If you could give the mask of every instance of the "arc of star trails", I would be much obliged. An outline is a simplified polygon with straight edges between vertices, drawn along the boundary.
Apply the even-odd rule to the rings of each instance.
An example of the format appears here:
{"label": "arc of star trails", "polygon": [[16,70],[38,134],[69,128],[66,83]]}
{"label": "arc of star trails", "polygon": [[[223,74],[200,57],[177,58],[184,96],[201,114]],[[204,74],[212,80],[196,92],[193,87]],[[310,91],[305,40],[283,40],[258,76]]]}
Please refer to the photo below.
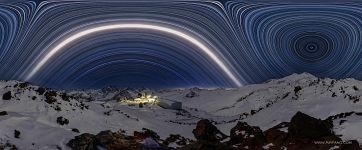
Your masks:
{"label": "arc of star trails", "polygon": [[130,24],[126,23],[119,23],[117,24],[105,25],[91,28],[77,33],[64,40],[57,45],[48,52],[35,66],[30,73],[26,76],[25,80],[30,80],[51,58],[63,48],[71,43],[76,40],[91,34],[108,30],[121,29],[142,29],[153,30],[162,32],[174,35],[183,39],[189,42],[197,47],[202,51],[221,68],[221,69],[233,82],[238,87],[242,86],[241,82],[237,78],[223,62],[222,60],[217,57],[215,53],[205,45],[201,42],[193,37],[187,34],[177,30],[162,26],[155,25],[149,24],[134,23]]}

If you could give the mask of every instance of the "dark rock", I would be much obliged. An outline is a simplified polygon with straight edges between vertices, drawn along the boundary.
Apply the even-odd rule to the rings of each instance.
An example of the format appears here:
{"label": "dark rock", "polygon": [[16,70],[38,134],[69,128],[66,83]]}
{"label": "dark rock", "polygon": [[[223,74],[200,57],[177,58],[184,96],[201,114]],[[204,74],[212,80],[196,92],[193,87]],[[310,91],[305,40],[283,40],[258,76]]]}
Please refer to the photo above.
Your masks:
{"label": "dark rock", "polygon": [[339,143],[343,141],[332,132],[333,122],[331,118],[324,120],[317,119],[300,112],[297,112],[293,117],[289,125],[288,132],[288,138],[284,141],[285,145],[284,146],[288,149],[313,149],[320,150],[329,149],[334,146],[340,146]]}
{"label": "dark rock", "polygon": [[264,144],[266,143],[266,139],[261,129],[258,127],[248,125],[246,122],[238,122],[236,126],[231,129],[230,134],[230,139],[229,143],[232,145],[236,145],[240,148],[246,147],[246,146],[250,148],[251,149],[261,149]]}
{"label": "dark rock", "polygon": [[36,98],[38,97],[34,96],[33,95],[32,100],[36,100]]}
{"label": "dark rock", "polygon": [[14,87],[25,88],[29,86],[30,85],[29,82],[25,82],[23,83],[19,83],[15,85],[14,86]]}
{"label": "dark rock", "polygon": [[56,105],[54,108],[55,111],[62,111],[62,108],[59,107],[59,105]]}
{"label": "dark rock", "polygon": [[209,120],[205,119],[198,121],[196,128],[192,131],[194,135],[195,138],[199,141],[217,142],[219,142],[223,139],[226,138],[226,135],[224,134],[215,127]]}
{"label": "dark rock", "polygon": [[58,124],[63,125],[65,125],[69,124],[69,120],[65,118],[61,117],[57,117],[57,120],[56,120]]}
{"label": "dark rock", "polygon": [[131,150],[137,150],[141,148],[141,144],[136,142],[134,138],[123,134],[118,132],[104,131],[102,131],[96,135],[95,140],[95,144],[100,146],[108,150],[120,150],[124,149]]}
{"label": "dark rock", "polygon": [[356,92],[357,91],[360,89],[356,86],[353,86],[353,88]]}
{"label": "dark rock", "polygon": [[54,107],[54,110],[59,111],[61,111],[61,107],[57,105]]}
{"label": "dark rock", "polygon": [[79,133],[79,130],[75,128],[72,128],[72,131],[78,133]]}
{"label": "dark rock", "polygon": [[18,150],[18,148],[13,144],[9,143],[9,141],[5,142],[7,143],[0,143],[0,150]]}
{"label": "dark rock", "polygon": [[143,130],[142,132],[134,131],[134,135],[133,138],[137,141],[143,141],[143,149],[162,149],[167,147],[167,145],[163,145],[159,143],[166,143],[162,140],[161,140],[159,135],[155,132],[149,129],[144,128],[141,130]]}
{"label": "dark rock", "polygon": [[[333,120],[329,117],[325,120],[317,119],[307,115],[300,112],[297,112],[292,118],[290,123],[284,122],[277,125],[265,131],[264,133],[266,137],[266,143],[272,143],[273,145],[268,147],[271,149],[283,149],[302,150],[306,149],[317,150],[327,150],[335,146],[341,146],[342,140],[332,132],[333,124]],[[288,133],[280,129],[284,129],[288,126]]]}
{"label": "dark rock", "polygon": [[250,113],[252,115],[256,114],[257,111],[255,110],[251,110]]}
{"label": "dark rock", "polygon": [[340,120],[339,125],[341,125],[348,120]]}
{"label": "dark rock", "polygon": [[36,90],[35,90],[39,95],[43,95],[45,93],[46,89],[41,87],[40,87]]}
{"label": "dark rock", "polygon": [[150,129],[144,128],[142,128],[142,130],[146,137],[151,137],[151,138],[156,140],[159,141],[160,141],[160,136],[154,131]]}
{"label": "dark rock", "polygon": [[3,94],[3,100],[10,100],[12,98],[12,94],[11,91],[9,91]]}
{"label": "dark rock", "polygon": [[355,114],[359,116],[362,116],[362,112],[356,112]]}
{"label": "dark rock", "polygon": [[134,131],[134,134],[133,135],[136,140],[141,141],[145,139],[146,138],[146,134],[143,132]]}
{"label": "dark rock", "polygon": [[105,114],[104,115],[110,116],[111,114],[111,110],[103,113]]}
{"label": "dark rock", "polygon": [[55,91],[48,91],[44,94],[46,99],[45,102],[49,103],[47,104],[51,104],[55,102],[56,102],[56,98],[54,98],[58,95],[57,94]]}
{"label": "dark rock", "polygon": [[89,109],[89,106],[84,104],[83,102],[80,102],[80,105],[78,105],[82,110],[87,109]]}
{"label": "dark rock", "polygon": [[286,140],[288,136],[288,133],[281,130],[281,129],[286,128],[288,128],[289,124],[288,122],[283,122],[269,129],[264,132],[267,142],[268,143],[273,143],[273,146],[278,147],[282,147],[285,143]]}
{"label": "dark rock", "polygon": [[296,86],[294,89],[295,94],[298,94],[301,89],[302,91],[302,87],[300,86]]}
{"label": "dark rock", "polygon": [[179,146],[187,146],[185,145],[189,144],[190,140],[178,134],[174,135],[176,134],[172,134],[164,140],[163,144],[168,146],[169,145],[172,143],[174,143]]}
{"label": "dark rock", "polygon": [[[328,118],[322,121],[326,127],[330,129],[331,131],[332,132],[333,124],[333,120],[330,118]],[[332,134],[333,134],[334,133],[332,133]]]}
{"label": "dark rock", "polygon": [[322,137],[327,136],[333,135],[331,130],[326,123],[319,119],[314,118],[303,113],[299,112],[298,112],[292,117],[288,130],[289,135],[295,138],[305,138],[314,139]]}
{"label": "dark rock", "polygon": [[7,111],[1,111],[0,114],[0,116],[8,115]]}
{"label": "dark rock", "polygon": [[95,145],[94,140],[95,142],[95,135],[87,133],[85,133],[78,136],[75,136],[75,138],[71,140],[67,143],[67,147],[68,146],[73,150],[94,150]]}
{"label": "dark rock", "polygon": [[52,97],[56,97],[57,95],[56,91],[47,91],[45,94],[45,96]]}
{"label": "dark rock", "polygon": [[47,97],[45,101],[45,102],[49,104],[54,104],[52,103],[56,102],[56,99],[51,97]]}
{"label": "dark rock", "polygon": [[56,145],[56,149],[58,150],[62,150],[62,148],[58,145]]}
{"label": "dark rock", "polygon": [[16,130],[14,130],[14,137],[16,138],[20,138],[20,133],[21,135],[20,131]]}
{"label": "dark rock", "polygon": [[333,92],[332,95],[332,97],[336,97],[337,96],[335,92]]}
{"label": "dark rock", "polygon": [[283,99],[287,98],[289,96],[290,92],[288,92],[284,94],[282,98]]}
{"label": "dark rock", "polygon": [[198,95],[195,91],[191,91],[185,95],[185,97],[190,98],[197,97]]}
{"label": "dark rock", "polygon": [[69,96],[65,93],[63,93],[60,95],[63,100],[66,101],[70,102],[70,96]]}

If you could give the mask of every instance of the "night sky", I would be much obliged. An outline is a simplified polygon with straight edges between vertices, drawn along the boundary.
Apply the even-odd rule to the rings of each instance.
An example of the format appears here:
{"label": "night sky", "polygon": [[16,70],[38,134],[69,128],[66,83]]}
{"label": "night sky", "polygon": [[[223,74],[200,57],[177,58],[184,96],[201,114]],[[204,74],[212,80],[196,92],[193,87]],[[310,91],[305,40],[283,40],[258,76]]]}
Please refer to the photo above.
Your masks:
{"label": "night sky", "polygon": [[140,87],[161,88],[184,87],[238,87],[249,84],[260,83],[273,78],[279,78],[295,73],[308,72],[320,77],[341,78],[352,77],[362,80],[362,3],[341,1],[320,1],[316,2],[264,0],[252,1],[176,1],[169,0],[151,1],[82,1],[9,1],[0,3],[0,80],[21,80],[44,86],[61,89],[88,88],[99,88],[109,85],[121,87]]}

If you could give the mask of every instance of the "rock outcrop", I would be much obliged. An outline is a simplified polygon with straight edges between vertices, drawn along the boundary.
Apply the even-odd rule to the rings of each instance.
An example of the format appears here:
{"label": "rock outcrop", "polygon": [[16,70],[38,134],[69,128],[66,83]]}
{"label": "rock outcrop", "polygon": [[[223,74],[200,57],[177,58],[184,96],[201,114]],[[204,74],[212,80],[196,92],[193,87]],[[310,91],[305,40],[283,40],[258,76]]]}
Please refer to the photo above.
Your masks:
{"label": "rock outcrop", "polygon": [[219,142],[225,138],[226,138],[226,135],[222,133],[222,132],[217,129],[217,127],[212,124],[209,120],[205,119],[198,121],[196,128],[193,131],[194,137],[199,141],[217,142]]}
{"label": "rock outcrop", "polygon": [[360,150],[359,146],[350,146],[354,144],[348,144],[352,141],[344,141],[334,134],[332,130],[333,126],[332,122],[329,119],[325,120],[317,119],[301,112],[297,112],[292,118],[289,123],[285,122],[281,123],[276,126],[265,131],[264,134],[266,137],[267,143],[271,143],[269,148],[274,149],[284,149],[282,148],[297,150],[309,149],[320,150],[335,148],[345,149],[347,148],[353,150]]}
{"label": "rock outcrop", "polygon": [[2,100],[10,100],[12,98],[12,94],[11,91],[7,91],[9,92],[4,93],[2,98],[4,99]]}
{"label": "rock outcrop", "polygon": [[345,150],[360,150],[359,144],[356,140],[348,141],[343,141],[332,132],[333,125],[329,119],[323,120],[314,118],[298,111],[292,118],[290,122],[283,122],[263,132],[259,127],[249,125],[245,122],[239,122],[230,130],[230,136],[225,135],[214,126],[212,122],[206,119],[203,119],[198,122],[193,132],[196,141],[189,140],[179,135],[172,135],[164,140],[160,139],[156,132],[148,129],[144,129],[140,132],[135,131],[133,136],[128,136],[121,132],[102,131],[96,135],[86,133],[79,135],[66,144],[74,150],[90,150],[98,148],[111,149],[126,149],[130,150],[143,149],[174,149],[169,147],[171,143],[178,143],[178,149],[185,150],[243,150],[247,149],[256,150],[270,149],[275,150],[280,149],[303,150],[309,149],[318,150],[340,149]]}
{"label": "rock outcrop", "polygon": [[299,112],[297,112],[292,118],[288,128],[288,131],[289,135],[293,138],[305,138],[314,139],[322,137],[334,135],[333,134],[331,129],[331,125],[319,119],[314,118],[303,113]]}
{"label": "rock outcrop", "polygon": [[88,150],[101,149],[101,148],[109,150],[119,150],[123,149],[132,150],[138,150],[142,148],[142,145],[135,140],[134,137],[125,135],[121,132],[112,132],[108,130],[106,131],[102,131],[96,135],[91,134],[87,133],[82,134],[69,141],[67,145],[74,150]]}
{"label": "rock outcrop", "polygon": [[266,142],[266,139],[263,132],[259,127],[253,126],[248,125],[246,122],[238,122],[236,126],[231,129],[230,134],[230,140],[228,143],[235,146],[236,147],[241,149],[247,147],[251,149],[261,149]]}

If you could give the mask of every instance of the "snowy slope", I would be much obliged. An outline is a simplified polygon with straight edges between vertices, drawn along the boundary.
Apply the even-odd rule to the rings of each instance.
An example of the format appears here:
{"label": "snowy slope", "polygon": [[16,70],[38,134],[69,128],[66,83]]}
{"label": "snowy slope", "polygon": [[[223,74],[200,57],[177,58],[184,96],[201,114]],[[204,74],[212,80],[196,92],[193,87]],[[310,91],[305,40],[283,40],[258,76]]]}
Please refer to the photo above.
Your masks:
{"label": "snowy slope", "polygon": [[[191,139],[193,138],[192,131],[195,127],[196,122],[202,118],[210,119],[215,122],[217,127],[227,134],[237,121],[244,121],[255,126],[260,126],[263,131],[283,121],[288,121],[298,110],[314,117],[323,119],[343,113],[354,112],[353,114],[334,119],[334,130],[336,134],[341,135],[344,140],[356,139],[362,144],[362,116],[357,114],[362,111],[362,86],[362,82],[352,79],[335,80],[331,79],[321,79],[305,73],[303,74],[296,74],[280,79],[272,80],[263,84],[250,85],[236,89],[169,89],[153,91],[147,90],[160,98],[160,101],[178,101],[183,103],[183,111],[165,109],[155,105],[146,105],[142,108],[121,103],[114,100],[125,95],[135,97],[141,89],[111,89],[76,91],[56,91],[55,102],[49,102],[45,92],[53,91],[48,89],[42,94],[38,92],[40,87],[22,84],[16,81],[0,81],[0,96],[10,91],[12,98],[8,100],[0,100],[0,111],[6,111],[8,115],[0,116],[0,143],[8,141],[22,149],[55,149],[59,146],[63,149],[69,149],[64,145],[73,137],[82,133],[97,133],[103,130],[111,130],[115,131],[122,129],[131,135],[136,130],[140,131],[143,127],[155,130],[163,139],[170,134],[178,134]],[[69,120],[69,124],[61,125],[57,122],[57,117],[63,117]],[[14,130],[20,131],[20,138],[14,138]],[[80,133],[72,132],[73,128],[79,129]]]}
{"label": "snowy slope", "polygon": [[[326,78],[324,79],[318,78],[310,74],[305,73],[301,74],[296,74],[280,79],[270,81],[264,84],[249,85],[238,89],[234,89],[224,90],[220,89],[208,90],[197,90],[198,96],[191,98],[184,97],[190,90],[180,90],[164,93],[160,93],[161,97],[182,101],[185,107],[196,108],[200,111],[203,111],[204,117],[209,117],[219,123],[218,127],[222,129],[226,134],[236,123],[223,123],[232,121],[236,119],[244,121],[255,126],[259,126],[264,130],[272,127],[282,122],[287,122],[298,111],[300,111],[317,118],[325,119],[334,115],[347,112],[362,112],[362,82],[352,79],[335,80]],[[341,126],[335,123],[335,133],[341,133],[344,140],[357,139],[362,144],[362,129],[361,122],[362,116],[355,115],[354,119],[345,117],[346,123]],[[301,90],[297,92],[293,91],[300,85]]]}

